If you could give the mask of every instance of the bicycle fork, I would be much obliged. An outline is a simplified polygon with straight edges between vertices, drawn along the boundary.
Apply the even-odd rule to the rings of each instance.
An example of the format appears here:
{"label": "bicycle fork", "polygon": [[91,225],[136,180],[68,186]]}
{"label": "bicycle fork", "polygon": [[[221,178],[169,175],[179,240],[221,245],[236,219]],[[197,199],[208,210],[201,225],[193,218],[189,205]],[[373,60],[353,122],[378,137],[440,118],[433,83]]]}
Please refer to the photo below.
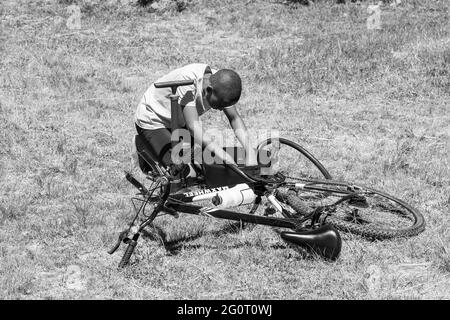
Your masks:
{"label": "bicycle fork", "polygon": [[125,230],[120,233],[116,244],[107,252],[112,255],[120,246],[122,242],[128,245],[126,250],[119,264],[120,269],[125,266],[129,263],[130,258],[134,251],[142,231],[145,227],[152,223],[160,211],[161,212],[163,210],[164,206],[170,192],[170,187],[168,181],[163,181],[164,192],[162,196],[154,208],[151,214],[143,222],[139,223],[138,222],[139,215],[145,210],[145,206],[148,201],[151,194],[147,194],[146,200],[139,200],[143,202],[137,210],[135,206],[136,215],[129,227]]}

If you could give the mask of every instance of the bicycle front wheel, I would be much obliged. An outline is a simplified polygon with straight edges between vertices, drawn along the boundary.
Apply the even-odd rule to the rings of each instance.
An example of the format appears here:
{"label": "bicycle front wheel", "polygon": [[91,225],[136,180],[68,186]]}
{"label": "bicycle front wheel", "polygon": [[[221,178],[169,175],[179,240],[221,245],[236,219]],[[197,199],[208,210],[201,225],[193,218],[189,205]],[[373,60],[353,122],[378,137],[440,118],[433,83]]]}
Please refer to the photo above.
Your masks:
{"label": "bicycle front wheel", "polygon": [[[304,213],[306,205],[320,215],[320,220],[333,226],[340,231],[348,232],[372,239],[386,239],[415,236],[424,231],[425,227],[425,220],[420,212],[407,203],[384,192],[366,187],[356,186],[349,184],[323,181],[310,184],[311,190],[304,190],[296,196],[292,195],[284,198],[290,206],[300,213]],[[314,198],[310,194],[321,194],[326,193],[327,197]]]}
{"label": "bicycle front wheel", "polygon": [[280,173],[286,177],[287,181],[300,179],[331,179],[331,175],[321,163],[307,150],[298,144],[284,138],[279,138],[275,139],[271,138],[260,143],[257,149],[258,153],[258,164],[263,167],[267,166],[268,170],[270,169],[270,174]]}

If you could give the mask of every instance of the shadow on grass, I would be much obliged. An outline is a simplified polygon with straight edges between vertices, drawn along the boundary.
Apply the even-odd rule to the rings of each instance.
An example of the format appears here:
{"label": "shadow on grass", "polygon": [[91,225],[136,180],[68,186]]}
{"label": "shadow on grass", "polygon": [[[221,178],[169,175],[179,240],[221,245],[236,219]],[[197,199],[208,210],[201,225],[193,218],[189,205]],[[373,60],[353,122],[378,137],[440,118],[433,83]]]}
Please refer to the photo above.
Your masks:
{"label": "shadow on grass", "polygon": [[[180,253],[183,248],[189,250],[202,248],[211,249],[217,249],[217,246],[212,246],[196,244],[185,244],[207,235],[215,237],[220,237],[227,234],[237,234],[243,230],[251,230],[257,225],[245,223],[236,222],[234,223],[228,223],[220,229],[208,232],[198,231],[192,234],[184,235],[172,240],[168,240],[167,234],[160,226],[154,225],[150,226],[148,230],[143,230],[143,236],[147,237],[148,239],[156,241],[162,244],[168,253],[172,255],[176,255]],[[270,245],[269,247],[273,249],[286,249],[286,246],[280,245]],[[227,248],[240,248],[248,244],[243,243],[231,246],[227,246]]]}
{"label": "shadow on grass", "polygon": [[[210,250],[219,249],[219,246],[208,244],[196,244],[188,243],[205,236],[210,236],[218,238],[228,234],[237,234],[244,230],[252,231],[256,224],[237,222],[228,223],[219,229],[206,232],[202,230],[198,230],[189,234],[185,234],[173,239],[169,240],[166,232],[159,225],[150,225],[147,230],[143,230],[143,236],[160,243],[165,249],[169,255],[178,255],[183,250],[196,250],[201,248]],[[288,242],[284,242],[280,244],[273,244],[263,245],[264,249],[281,250],[291,249],[297,253],[293,255],[289,252],[288,257],[298,260],[306,260],[311,261],[324,260],[320,253],[306,247],[302,247]],[[226,246],[227,249],[235,249],[244,247],[252,244],[249,240]],[[278,228],[271,228],[276,234],[280,235],[282,231]]]}

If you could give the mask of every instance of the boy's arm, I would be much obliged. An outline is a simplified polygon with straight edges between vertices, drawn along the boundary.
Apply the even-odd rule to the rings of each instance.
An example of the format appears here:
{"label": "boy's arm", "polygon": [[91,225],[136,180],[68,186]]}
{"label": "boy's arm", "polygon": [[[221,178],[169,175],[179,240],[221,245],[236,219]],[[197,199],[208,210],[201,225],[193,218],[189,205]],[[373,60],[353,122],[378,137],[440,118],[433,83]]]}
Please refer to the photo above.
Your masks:
{"label": "boy's arm", "polygon": [[187,129],[188,129],[193,137],[195,142],[202,145],[203,148],[212,152],[221,160],[227,163],[236,164],[233,158],[210,138],[209,136],[204,133],[201,125],[196,107],[187,105],[189,106],[182,106],[184,116]]}
{"label": "boy's arm", "polygon": [[257,153],[255,149],[251,144],[249,138],[248,131],[242,119],[238,113],[234,105],[223,110],[228,119],[233,130],[237,138],[246,151],[246,165],[257,165]]}

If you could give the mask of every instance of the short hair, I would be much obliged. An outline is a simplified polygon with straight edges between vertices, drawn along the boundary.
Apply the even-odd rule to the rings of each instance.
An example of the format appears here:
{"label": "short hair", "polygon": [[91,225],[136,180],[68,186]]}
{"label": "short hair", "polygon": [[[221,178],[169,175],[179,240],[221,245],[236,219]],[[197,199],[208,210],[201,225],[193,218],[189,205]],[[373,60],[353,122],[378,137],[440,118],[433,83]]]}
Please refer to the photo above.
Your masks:
{"label": "short hair", "polygon": [[211,86],[215,95],[226,103],[228,104],[232,104],[236,103],[239,99],[241,94],[242,88],[242,84],[240,76],[234,71],[229,69],[220,69],[215,73],[211,75],[210,80]]}

